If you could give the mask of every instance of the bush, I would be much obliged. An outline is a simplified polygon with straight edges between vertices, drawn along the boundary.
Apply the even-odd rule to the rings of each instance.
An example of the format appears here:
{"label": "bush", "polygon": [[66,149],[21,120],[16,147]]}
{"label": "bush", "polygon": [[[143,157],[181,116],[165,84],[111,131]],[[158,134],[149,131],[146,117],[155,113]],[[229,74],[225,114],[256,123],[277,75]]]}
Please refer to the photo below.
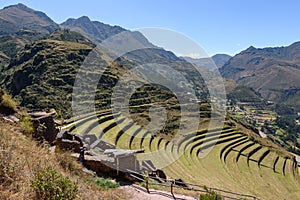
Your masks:
{"label": "bush", "polygon": [[217,193],[213,191],[208,192],[210,193],[202,194],[200,195],[199,200],[222,200],[222,196]]}
{"label": "bush", "polygon": [[3,107],[7,108],[13,111],[16,111],[17,109],[18,104],[12,99],[11,95],[5,94],[4,93],[2,97],[0,97],[0,106]]}
{"label": "bush", "polygon": [[20,129],[25,135],[29,135],[33,134],[35,130],[32,120],[28,117],[22,117],[20,120],[19,125]]}
{"label": "bush", "polygon": [[49,166],[45,169],[41,169],[43,170],[36,171],[34,177],[32,181],[32,186],[35,190],[37,199],[56,200],[70,200],[75,199],[78,191],[78,186],[74,183],[67,177],[64,177],[54,169]]}

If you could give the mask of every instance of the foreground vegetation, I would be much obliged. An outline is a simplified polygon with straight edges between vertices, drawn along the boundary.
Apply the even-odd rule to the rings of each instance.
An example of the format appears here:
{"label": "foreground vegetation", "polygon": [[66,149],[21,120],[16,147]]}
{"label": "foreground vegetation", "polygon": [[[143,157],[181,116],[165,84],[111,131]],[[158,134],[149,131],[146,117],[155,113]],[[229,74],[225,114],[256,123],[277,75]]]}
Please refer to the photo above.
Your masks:
{"label": "foreground vegetation", "polygon": [[[0,120],[0,199],[87,199],[125,199],[129,196],[122,190],[117,188],[118,185],[109,180],[96,177],[95,178],[82,172],[82,167],[76,159],[72,158],[69,153],[56,150],[56,152],[46,144],[37,145],[37,143],[26,136],[20,131],[20,127]],[[114,189],[108,189],[109,188],[116,188]]]}

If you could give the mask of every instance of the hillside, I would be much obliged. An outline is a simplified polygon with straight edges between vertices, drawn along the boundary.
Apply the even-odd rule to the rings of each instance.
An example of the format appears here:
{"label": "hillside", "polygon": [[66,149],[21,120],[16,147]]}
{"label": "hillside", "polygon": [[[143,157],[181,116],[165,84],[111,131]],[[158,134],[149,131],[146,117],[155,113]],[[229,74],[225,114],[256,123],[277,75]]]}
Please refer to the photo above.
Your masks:
{"label": "hillside", "polygon": [[252,47],[250,47],[235,56],[221,68],[221,72],[224,77],[236,80],[240,84],[253,88],[257,92],[266,100],[271,100],[290,107],[299,108],[300,104],[299,99],[300,71],[300,43],[295,43],[287,47],[269,48],[259,49]]}
{"label": "hillside", "polygon": [[27,45],[44,37],[49,35],[50,33],[59,28],[59,26],[54,22],[45,14],[41,12],[32,9],[22,4],[15,5],[9,6],[0,10],[0,55],[1,59],[0,64],[0,83],[4,78],[2,71],[5,65],[8,65],[11,59],[22,49]]}
{"label": "hillside", "polygon": [[[43,170],[52,169],[51,173],[59,174],[63,177],[68,177],[63,184],[67,184],[65,190],[68,190],[67,180],[70,180],[77,185],[76,199],[118,199],[129,198],[130,195],[128,194],[122,189],[117,188],[108,190],[99,184],[99,180],[103,180],[101,178],[97,178],[87,175],[82,171],[82,167],[77,160],[71,157],[70,153],[57,151],[53,153],[49,146],[42,147],[37,145],[37,142],[30,139],[21,133],[19,125],[6,122],[1,117],[0,122],[1,129],[0,130],[0,167],[0,199],[9,199],[13,200],[22,199],[41,199],[32,184],[32,182],[37,173],[42,173]],[[51,183],[43,182],[50,187],[56,183]],[[64,197],[64,199],[70,199],[73,193],[68,193],[69,197],[70,198]],[[44,176],[51,179],[50,174]],[[57,187],[64,187],[64,185],[57,185]]]}
{"label": "hillside", "polygon": [[91,21],[87,16],[83,16],[77,19],[69,19],[61,24],[62,27],[67,28],[93,38],[97,38],[97,41],[100,42],[104,40],[109,37],[122,32],[126,30],[118,26],[112,26],[99,22],[95,21]]}
{"label": "hillside", "polygon": [[[2,69],[0,85],[5,88],[19,101],[21,105],[30,109],[37,108],[56,108],[60,117],[65,118],[71,117],[71,100],[84,99],[77,102],[78,106],[96,103],[96,108],[100,110],[110,108],[112,91],[114,87],[123,75],[135,66],[144,63],[156,63],[162,65],[166,65],[180,72],[187,80],[186,85],[192,83],[194,88],[188,88],[195,90],[197,97],[203,101],[207,101],[207,89],[201,78],[195,68],[187,62],[177,57],[173,53],[154,46],[139,32],[131,32],[119,27],[107,25],[99,22],[91,21],[86,16],[78,19],[72,19],[68,20],[61,26],[72,29],[57,30],[46,36],[41,40],[37,37],[32,42],[20,47],[16,45],[12,46],[13,51],[18,53],[10,59]],[[76,75],[85,59],[89,60],[89,54],[99,41],[119,33],[126,33],[121,37],[117,37],[118,42],[122,41],[125,44],[129,43],[142,49],[130,51],[120,57],[115,62],[111,63],[116,58],[110,59],[110,53],[102,49],[99,50],[99,58],[97,65],[92,64],[93,68],[81,71],[90,77],[90,80],[96,80],[101,75],[95,97],[87,91],[81,90],[77,97],[71,95]],[[131,105],[136,106],[142,104],[148,104],[142,112],[133,108],[131,111],[140,123],[149,123],[144,119],[138,120],[151,104],[162,102],[169,109],[173,110],[178,114],[178,107],[172,106],[178,102],[171,93],[163,87],[153,84],[147,84],[139,89],[139,92],[134,93],[131,100]],[[153,81],[162,81],[162,84],[169,82],[164,80],[167,75],[172,73],[171,82],[173,87],[180,91],[182,87],[183,79],[166,68],[160,68],[160,76],[154,77]],[[85,88],[91,88],[91,82],[86,79],[81,82]],[[169,121],[173,121],[170,126],[179,127],[176,124],[179,118],[174,119],[172,114]],[[127,45],[112,46],[110,50],[118,52],[118,47],[127,48]],[[137,85],[139,81],[143,81],[141,77],[133,76],[131,78]],[[77,30],[79,26],[84,36],[80,33],[71,30]],[[3,41],[3,49],[6,50],[5,41]],[[126,91],[131,90],[129,84]],[[10,35],[6,36],[14,38]]]}
{"label": "hillside", "polygon": [[[191,82],[198,98],[204,101],[208,100],[207,88],[202,77],[194,67],[188,62],[176,56],[173,52],[164,50],[164,49],[156,46],[149,42],[140,32],[127,30],[118,26],[112,26],[96,21],[91,21],[88,17],[84,16],[77,19],[69,19],[60,25],[64,28],[67,28],[73,31],[77,31],[79,32],[91,40],[97,45],[103,45],[113,52],[127,60],[127,64],[122,64],[130,69],[134,66],[141,64],[154,63],[158,65],[168,65],[180,73],[186,78],[188,82]],[[173,72],[162,67],[158,71],[162,74],[168,74]],[[172,74],[173,82],[177,83],[181,81]]]}
{"label": "hillside", "polygon": [[212,57],[212,58],[214,61],[217,67],[220,68],[226,63],[230,60],[231,56],[230,56],[226,54],[217,54],[213,56]]}
{"label": "hillside", "polygon": [[[70,112],[70,106],[72,87],[73,86],[76,74],[81,63],[87,54],[92,50],[92,46],[76,42],[56,40],[51,39],[41,40],[32,44],[23,50],[13,59],[11,61],[9,65],[3,69],[5,77],[1,82],[2,87],[3,86],[20,101],[21,105],[30,108],[60,108],[62,114],[63,113]],[[55,38],[55,34],[51,37]]]}

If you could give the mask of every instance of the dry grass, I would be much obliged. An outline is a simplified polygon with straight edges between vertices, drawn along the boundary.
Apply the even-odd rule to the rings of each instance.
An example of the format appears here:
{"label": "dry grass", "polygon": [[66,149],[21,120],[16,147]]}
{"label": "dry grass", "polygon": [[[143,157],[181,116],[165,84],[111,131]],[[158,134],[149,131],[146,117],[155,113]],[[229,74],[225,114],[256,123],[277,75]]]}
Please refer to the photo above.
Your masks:
{"label": "dry grass", "polygon": [[91,179],[91,176],[84,174],[81,169],[83,167],[78,163],[76,159],[71,158],[69,153],[58,151],[55,152],[51,151],[47,144],[38,146],[37,143],[23,135],[18,126],[12,125],[0,120],[0,199],[36,199],[35,191],[33,189],[31,185],[31,181],[34,175],[37,170],[44,169],[50,166],[58,171],[64,176],[68,176],[72,181],[78,185],[78,192],[77,199],[127,199],[128,195],[122,190],[117,188],[107,190],[99,188],[96,184],[87,181]]}

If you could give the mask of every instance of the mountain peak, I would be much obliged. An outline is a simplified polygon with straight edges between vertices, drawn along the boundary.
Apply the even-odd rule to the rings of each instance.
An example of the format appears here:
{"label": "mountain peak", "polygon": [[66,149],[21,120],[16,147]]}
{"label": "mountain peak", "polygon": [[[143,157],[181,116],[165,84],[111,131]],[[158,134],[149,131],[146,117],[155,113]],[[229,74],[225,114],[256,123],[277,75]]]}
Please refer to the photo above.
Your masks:
{"label": "mountain peak", "polygon": [[81,17],[76,19],[72,18],[68,20],[61,24],[62,27],[66,28],[82,33],[82,34],[94,39],[99,42],[100,42],[107,38],[119,33],[123,31],[125,31],[126,30],[122,28],[117,26],[111,26],[107,24],[105,24],[101,22],[95,21],[91,21],[88,16],[83,16]]}
{"label": "mountain peak", "polygon": [[88,16],[82,16],[80,17],[76,20],[88,22],[92,22]]}
{"label": "mountain peak", "polygon": [[55,30],[59,28],[57,24],[44,13],[39,11],[34,10],[30,8],[23,4],[19,3],[19,4],[8,6],[0,10],[0,23],[5,25],[1,27],[0,28],[0,33],[3,34],[10,34],[15,33],[22,29],[26,29],[35,31],[40,33],[47,34],[48,34]]}
{"label": "mountain peak", "polygon": [[245,51],[252,51],[257,49],[253,46],[248,47]]}
{"label": "mountain peak", "polygon": [[34,10],[21,3],[19,3],[17,4],[8,6],[3,8],[3,10],[11,8],[15,8],[28,12],[30,12],[34,11]]}

